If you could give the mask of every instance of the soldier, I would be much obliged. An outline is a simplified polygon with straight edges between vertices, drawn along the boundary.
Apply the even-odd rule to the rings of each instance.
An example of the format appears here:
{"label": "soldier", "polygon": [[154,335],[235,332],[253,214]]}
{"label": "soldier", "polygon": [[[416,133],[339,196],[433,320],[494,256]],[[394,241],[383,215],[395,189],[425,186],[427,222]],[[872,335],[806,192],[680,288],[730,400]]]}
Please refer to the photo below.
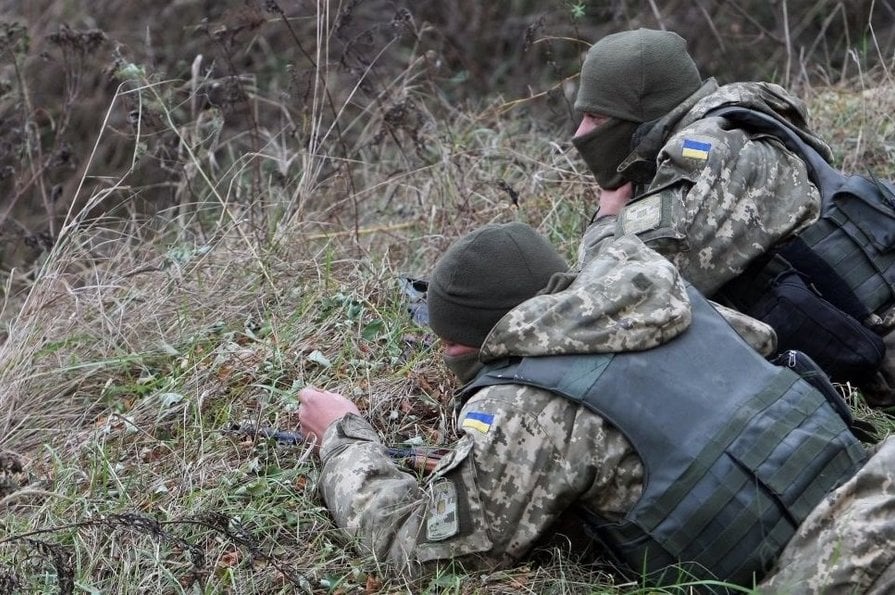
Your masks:
{"label": "soldier", "polygon": [[[575,107],[583,117],[572,141],[601,187],[597,217],[585,234],[580,256],[582,260],[606,238],[636,233],[646,244],[672,261],[684,277],[705,295],[767,322],[777,330],[780,349],[796,348],[809,354],[836,380],[859,383],[873,405],[895,405],[891,379],[895,378],[895,361],[884,360],[885,346],[880,335],[890,332],[895,316],[883,323],[876,303],[869,307],[851,298],[841,277],[854,275],[854,271],[834,271],[794,239],[817,220],[822,199],[802,158],[772,136],[711,112],[725,106],[741,106],[789,122],[800,138],[824,160],[832,159],[828,146],[807,128],[805,104],[776,84],[747,82],[719,86],[713,78],[703,80],[681,37],[671,32],[640,29],[605,36],[590,48],[584,61]],[[805,259],[822,272],[809,271]]]}
{"label": "soldier", "polygon": [[484,226],[456,242],[436,264],[428,294],[431,327],[444,343],[444,362],[465,384],[458,394],[461,438],[424,486],[389,460],[378,436],[351,401],[335,393],[306,388],[300,392],[302,431],[320,440],[320,491],[336,522],[374,556],[402,567],[446,559],[489,568],[510,565],[526,555],[563,515],[574,511],[599,543],[609,545],[620,566],[657,583],[678,581],[682,568],[696,578],[716,577],[750,587],[766,571],[798,526],[831,489],[851,478],[866,456],[829,400],[790,370],[771,365],[742,340],[697,291],[686,285],[672,264],[630,235],[592,250],[579,273],[570,273],[551,245],[528,226],[516,223]]}
{"label": "soldier", "polygon": [[759,593],[770,595],[835,594],[841,593],[877,595],[887,595],[895,590],[895,439],[889,438],[854,477],[835,491],[813,510],[784,549],[774,568],[757,589]]}

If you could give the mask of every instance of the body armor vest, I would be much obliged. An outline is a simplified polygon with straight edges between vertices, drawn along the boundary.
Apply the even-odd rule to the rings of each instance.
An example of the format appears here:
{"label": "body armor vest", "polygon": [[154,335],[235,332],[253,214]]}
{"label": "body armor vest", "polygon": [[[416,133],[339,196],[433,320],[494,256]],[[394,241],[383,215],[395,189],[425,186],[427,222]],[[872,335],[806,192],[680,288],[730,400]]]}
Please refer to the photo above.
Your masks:
{"label": "body armor vest", "polygon": [[[736,106],[725,106],[708,112],[705,116],[721,116],[746,129],[774,136],[805,162],[809,177],[821,193],[821,214],[817,221],[796,235],[812,253],[811,258],[818,257],[831,269],[818,276],[817,282],[824,282],[823,276],[835,275],[838,288],[823,293],[830,301],[862,322],[870,314],[884,315],[895,302],[895,185],[872,176],[846,175],[836,170],[814,149],[804,141],[797,129],[780,119],[759,111]],[[802,260],[799,255],[790,253],[785,255],[790,260]],[[791,262],[796,269],[802,270],[801,262]]]}
{"label": "body armor vest", "polygon": [[614,354],[570,355],[517,358],[488,366],[460,392],[464,399],[483,387],[500,384],[521,384],[545,389],[581,404],[603,417],[625,435],[644,463],[643,494],[621,522],[611,523],[586,510],[586,520],[598,539],[610,547],[633,571],[655,583],[680,581],[679,574],[660,575],[671,564],[680,563],[696,578],[716,577],[748,586],[768,569],[801,522],[828,492],[851,477],[867,456],[825,397],[792,371],[769,364],[748,346],[694,288],[688,288],[693,310],[692,326],[668,343],[646,351]]}

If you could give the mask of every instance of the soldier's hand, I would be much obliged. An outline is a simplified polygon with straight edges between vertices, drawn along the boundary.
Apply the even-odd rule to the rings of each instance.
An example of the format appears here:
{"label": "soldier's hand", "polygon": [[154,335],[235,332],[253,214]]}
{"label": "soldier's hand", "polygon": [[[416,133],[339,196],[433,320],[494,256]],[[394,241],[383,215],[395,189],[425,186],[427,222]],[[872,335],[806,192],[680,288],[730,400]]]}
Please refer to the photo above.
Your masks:
{"label": "soldier's hand", "polygon": [[330,424],[340,419],[348,413],[361,415],[355,404],[340,394],[327,391],[322,391],[312,387],[306,387],[299,392],[299,400],[301,404],[299,411],[299,420],[302,432],[309,440],[313,438],[315,445],[317,450],[324,433]]}
{"label": "soldier's hand", "polygon": [[599,216],[614,215],[618,215],[633,195],[633,185],[630,181],[613,190],[601,189],[599,204]]}

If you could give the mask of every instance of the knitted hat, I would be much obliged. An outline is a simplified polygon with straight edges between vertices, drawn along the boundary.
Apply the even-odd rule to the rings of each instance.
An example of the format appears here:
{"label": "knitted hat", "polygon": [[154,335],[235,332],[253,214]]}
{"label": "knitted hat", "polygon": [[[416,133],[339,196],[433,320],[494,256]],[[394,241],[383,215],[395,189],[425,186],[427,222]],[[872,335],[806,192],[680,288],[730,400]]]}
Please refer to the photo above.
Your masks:
{"label": "knitted hat", "polygon": [[674,32],[639,29],[609,35],[601,39],[590,48],[583,64],[578,92],[574,107],[577,111],[603,115],[634,122],[647,122],[665,115],[698,89],[702,82],[697,67],[687,51],[685,40]]}
{"label": "knitted hat", "polygon": [[511,309],[535,295],[549,283],[552,274],[568,270],[567,264],[548,241],[529,226],[521,223],[487,225],[472,232],[455,242],[438,261],[429,281],[427,297],[431,328],[441,338],[472,347],[480,347],[493,326]]}

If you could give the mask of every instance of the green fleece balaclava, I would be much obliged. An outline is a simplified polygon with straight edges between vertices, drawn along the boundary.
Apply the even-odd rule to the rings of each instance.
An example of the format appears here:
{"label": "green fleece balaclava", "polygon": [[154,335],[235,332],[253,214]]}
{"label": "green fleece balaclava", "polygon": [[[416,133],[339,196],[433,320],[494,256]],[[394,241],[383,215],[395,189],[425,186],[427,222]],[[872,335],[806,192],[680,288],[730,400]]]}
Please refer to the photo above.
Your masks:
{"label": "green fleece balaclava", "polygon": [[554,274],[568,270],[567,264],[548,241],[529,226],[521,223],[487,224],[456,241],[439,260],[431,276],[427,293],[427,301],[431,328],[440,338],[471,347],[480,347],[494,325],[509,311],[547,286]]}
{"label": "green fleece balaclava", "polygon": [[616,169],[632,150],[631,139],[640,124],[657,119],[666,114],[699,89],[702,83],[698,69],[687,51],[685,40],[673,32],[642,29],[607,35],[593,45],[588,52],[581,71],[579,88],[574,107],[578,112],[609,116],[609,121],[589,133],[573,139],[573,143],[603,188],[615,188],[624,183]]}

